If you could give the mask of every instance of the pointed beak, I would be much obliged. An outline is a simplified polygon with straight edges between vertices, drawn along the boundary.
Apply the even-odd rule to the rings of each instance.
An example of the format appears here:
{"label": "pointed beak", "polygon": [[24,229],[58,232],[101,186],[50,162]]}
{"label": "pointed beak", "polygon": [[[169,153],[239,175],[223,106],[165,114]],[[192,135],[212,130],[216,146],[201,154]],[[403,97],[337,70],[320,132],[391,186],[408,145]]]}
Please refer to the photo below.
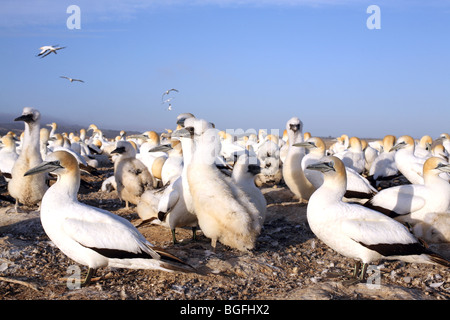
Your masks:
{"label": "pointed beak", "polygon": [[112,154],[116,153],[121,154],[125,152],[125,147],[119,147],[110,152]]}
{"label": "pointed beak", "polygon": [[332,162],[318,162],[320,163],[311,164],[306,167],[306,169],[314,170],[322,172],[334,171],[334,163]]}
{"label": "pointed beak", "polygon": [[253,173],[251,174],[256,175],[260,173],[261,173],[261,167],[258,165],[254,165],[250,164],[248,167],[248,172]]}
{"label": "pointed beak", "polygon": [[312,148],[314,145],[312,143],[308,142],[304,141],[306,142],[301,142],[293,144],[293,146],[298,147]]}
{"label": "pointed beak", "polygon": [[403,142],[401,142],[397,144],[392,147],[389,151],[389,152],[398,150],[404,147],[405,145],[405,143]]}
{"label": "pointed beak", "polygon": [[162,151],[160,152],[165,152],[169,151],[173,149],[171,145],[169,144],[164,144],[166,145],[161,145],[153,148],[148,151],[149,152],[157,152]]}
{"label": "pointed beak", "polygon": [[439,163],[437,167],[437,169],[438,169],[443,172],[447,172],[450,173],[450,164],[445,164],[447,165],[440,163]]}
{"label": "pointed beak", "polygon": [[62,167],[59,162],[60,161],[45,161],[37,166],[25,172],[24,176],[27,176],[45,172],[51,172]]}
{"label": "pointed beak", "polygon": [[24,114],[26,115],[22,115],[14,119],[14,121],[18,121],[31,122],[33,119],[33,115],[31,114]]}

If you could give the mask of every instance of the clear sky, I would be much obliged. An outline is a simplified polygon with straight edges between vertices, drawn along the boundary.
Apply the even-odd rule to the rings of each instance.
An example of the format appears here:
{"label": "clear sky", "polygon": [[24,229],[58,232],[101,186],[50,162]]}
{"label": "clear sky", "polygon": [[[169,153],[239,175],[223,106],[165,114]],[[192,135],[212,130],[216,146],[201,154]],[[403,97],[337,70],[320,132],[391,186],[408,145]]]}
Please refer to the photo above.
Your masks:
{"label": "clear sky", "polygon": [[[337,136],[344,133],[366,138],[408,134],[416,138],[429,133],[435,139],[441,133],[450,131],[450,1],[364,0],[215,0],[168,0],[164,1],[122,0],[69,1],[63,0],[0,0],[0,113],[18,115],[25,106],[37,108],[45,116],[80,125],[97,124],[100,128],[144,131],[174,128],[176,116],[182,112],[191,112],[196,116],[214,122],[218,129],[284,129],[286,121],[294,115],[304,122],[304,130],[318,136]],[[66,12],[68,5],[79,5],[81,29],[68,29],[66,23],[71,14]],[[380,29],[369,29],[365,23],[371,15],[365,11],[372,4],[380,6]],[[58,45],[67,47],[42,59],[36,57],[42,45]],[[161,104],[162,93],[171,88],[179,89],[179,93],[171,93],[172,111],[167,111],[167,104]],[[69,83],[61,75],[82,79],[85,83]]]}

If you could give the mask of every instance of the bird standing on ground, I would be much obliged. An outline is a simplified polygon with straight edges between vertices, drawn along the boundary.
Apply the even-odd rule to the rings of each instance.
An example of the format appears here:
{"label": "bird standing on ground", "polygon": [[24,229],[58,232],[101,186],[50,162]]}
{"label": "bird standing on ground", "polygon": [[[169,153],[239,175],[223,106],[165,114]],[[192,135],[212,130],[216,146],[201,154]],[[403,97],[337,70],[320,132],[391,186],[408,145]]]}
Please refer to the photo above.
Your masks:
{"label": "bird standing on ground", "polygon": [[310,198],[307,209],[308,224],[315,235],[332,249],[345,256],[357,260],[355,271],[355,277],[361,261],[364,265],[358,280],[363,279],[368,263],[384,258],[389,259],[402,260],[408,262],[439,264],[449,268],[450,262],[444,258],[428,249],[400,223],[376,211],[364,207],[358,204],[353,204],[341,201],[346,189],[346,177],[345,166],[338,157],[329,156],[314,164],[308,165],[309,169],[321,171],[324,175],[324,183]]}
{"label": "bird standing on ground", "polygon": [[26,171],[42,162],[40,150],[40,112],[34,108],[25,107],[21,116],[15,119],[15,121],[24,121],[25,125],[24,138],[21,152],[12,169],[12,177],[8,184],[8,190],[10,194],[16,201],[15,209],[18,213],[20,203],[30,207],[39,203],[48,187],[46,183],[46,174],[38,174],[33,176],[23,177]]}
{"label": "bird standing on ground", "polygon": [[[249,200],[247,196],[232,182],[226,179],[222,173],[217,169],[215,162],[220,151],[220,140],[216,130],[211,128],[204,131],[196,141],[196,145],[192,160],[188,168],[187,175],[189,186],[193,201],[195,213],[197,216],[199,225],[205,236],[211,239],[211,245],[215,249],[217,241],[230,247],[243,251],[247,251],[253,249],[257,238],[259,225],[252,218],[257,215],[257,209]],[[201,133],[196,130],[196,135]],[[197,127],[201,126],[200,122]]]}
{"label": "bird standing on ground", "polygon": [[177,271],[190,272],[195,270],[173,255],[153,246],[129,221],[110,212],[81,203],[77,199],[77,195],[80,184],[80,172],[76,159],[69,153],[65,151],[58,151],[49,155],[46,162],[40,164],[26,172],[26,177],[47,172],[52,172],[58,176],[57,182],[49,188],[42,201],[41,211],[40,215],[43,228],[50,239],[63,253],[76,262],[89,267],[87,276],[81,285],[88,285],[97,268],[108,267],[139,269],[157,269],[167,271]]}
{"label": "bird standing on ground", "polygon": [[114,161],[114,174],[117,187],[117,191],[120,199],[126,203],[126,208],[129,209],[129,203],[137,205],[142,194],[147,190],[152,188],[155,184],[154,179],[144,164],[140,160],[136,159],[136,151],[130,142],[121,140],[116,142],[116,148],[111,153],[118,153],[119,157]]}
{"label": "bird standing on ground", "polygon": [[286,129],[288,133],[289,147],[288,152],[284,161],[282,171],[284,180],[289,189],[301,201],[308,200],[315,189],[311,182],[306,178],[301,165],[302,160],[305,155],[305,149],[302,147],[295,147],[294,144],[303,142],[303,136],[302,129],[303,125],[299,118],[293,117],[286,123]]}

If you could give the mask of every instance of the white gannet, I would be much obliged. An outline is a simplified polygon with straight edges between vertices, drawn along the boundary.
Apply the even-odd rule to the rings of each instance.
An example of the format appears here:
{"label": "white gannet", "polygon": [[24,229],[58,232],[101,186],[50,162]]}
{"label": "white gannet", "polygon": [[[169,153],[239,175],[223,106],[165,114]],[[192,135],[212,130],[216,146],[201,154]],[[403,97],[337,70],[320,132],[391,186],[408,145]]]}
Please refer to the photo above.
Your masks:
{"label": "white gannet", "polygon": [[433,143],[433,139],[428,135],[424,135],[416,144],[415,146],[414,155],[420,158],[429,158],[431,155],[431,148]]}
{"label": "white gannet", "polygon": [[255,176],[261,172],[261,166],[259,160],[255,157],[250,156],[249,153],[245,153],[240,155],[237,160],[233,167],[232,176],[231,176],[234,183],[241,189],[245,192],[249,199],[255,206],[257,208],[260,215],[253,218],[260,224],[261,229],[266,218],[267,206],[267,202],[265,198],[260,189],[256,186],[255,181]]}
{"label": "white gannet", "polygon": [[121,140],[116,142],[116,148],[111,153],[118,153],[119,157],[114,161],[114,174],[119,198],[126,203],[126,208],[128,209],[130,203],[137,205],[141,196],[145,190],[153,188],[154,184],[153,178],[144,164],[140,160],[136,159],[136,151],[130,142]]}
{"label": "white gannet", "polygon": [[412,224],[423,220],[426,214],[432,212],[446,212],[450,207],[450,183],[439,175],[443,172],[450,172],[450,166],[447,161],[441,159],[436,157],[431,157],[424,162],[423,169],[424,184],[410,184],[392,187],[381,190],[366,203],[365,206],[381,212],[402,221],[406,221]]}
{"label": "white gannet", "polygon": [[180,92],[176,89],[172,88],[173,89],[169,89],[164,92],[163,91],[162,97],[162,101],[164,101],[164,96],[169,94],[171,92]]}
{"label": "white gannet", "polygon": [[24,135],[21,152],[12,169],[12,177],[8,184],[8,190],[10,194],[16,201],[15,210],[18,211],[20,203],[27,206],[33,206],[39,203],[48,187],[46,183],[46,174],[39,174],[27,177],[23,177],[26,171],[42,162],[40,150],[40,112],[34,108],[25,107],[21,116],[15,119],[15,121],[24,121],[25,125]]}
{"label": "white gannet", "polygon": [[365,159],[361,141],[358,137],[350,137],[348,148],[344,151],[333,154],[342,160],[345,166],[350,168],[356,171],[357,173],[362,174],[365,168]]}
{"label": "white gannet", "polygon": [[149,150],[149,152],[153,152],[160,151],[167,152],[167,156],[162,164],[160,171],[160,178],[163,186],[179,177],[181,175],[183,168],[183,157],[182,146],[180,140],[171,138],[168,144],[158,146],[154,148]]}
{"label": "white gannet", "polygon": [[344,152],[348,148],[349,144],[349,138],[347,134],[342,134],[342,135],[334,139],[335,142],[329,147],[328,153],[333,154]]}
{"label": "white gannet", "polygon": [[15,163],[19,156],[16,150],[16,145],[13,136],[6,134],[1,139],[1,144],[2,146],[0,150],[0,172],[5,173],[12,174],[12,169]]}
{"label": "white gannet", "polygon": [[74,81],[76,82],[80,82],[84,83],[84,81],[79,79],[72,78],[65,76],[60,76],[60,78],[63,78],[69,80],[70,82],[74,82]]}
{"label": "white gannet", "polygon": [[396,150],[395,157],[395,162],[398,169],[406,178],[410,183],[415,184],[423,184],[423,165],[426,159],[418,157],[414,155],[415,143],[412,137],[407,135],[399,137],[395,145],[390,150]]}
{"label": "white gannet", "polygon": [[389,259],[402,260],[407,262],[441,264],[449,268],[450,262],[444,258],[426,248],[403,224],[390,218],[379,212],[364,207],[358,204],[341,201],[346,189],[346,174],[345,167],[340,159],[332,156],[322,158],[320,162],[308,166],[309,169],[318,170],[324,174],[324,182],[321,187],[314,192],[309,201],[307,209],[307,218],[310,228],[317,237],[332,249],[345,256],[357,260],[355,271],[355,277],[361,261],[364,265],[358,280],[363,280],[367,264],[380,259]]}
{"label": "white gannet", "polygon": [[158,190],[148,190],[143,194],[137,207],[138,214],[143,221],[157,217],[166,226],[171,230],[173,243],[177,242],[175,233],[175,229],[179,227],[191,227],[193,232],[193,240],[196,236],[196,230],[198,225],[197,218],[195,214],[193,202],[189,187],[187,176],[187,169],[191,161],[193,153],[195,149],[193,138],[194,138],[194,127],[182,128],[173,132],[172,139],[179,140],[182,146],[183,164],[181,175],[174,180],[169,182],[170,184],[161,192]]}
{"label": "white gannet", "polygon": [[437,141],[441,142],[448,154],[449,153],[450,155],[450,135],[447,133],[442,133],[436,141]]}
{"label": "white gannet", "polygon": [[375,185],[378,180],[389,179],[399,174],[397,166],[395,162],[395,150],[391,148],[394,148],[396,138],[392,135],[384,135],[382,142],[381,151],[375,159],[370,167],[368,175],[369,179],[375,181]]}
{"label": "white gannet", "polygon": [[54,45],[52,46],[46,45],[48,46],[43,46],[39,48],[41,50],[39,54],[36,56],[39,57],[43,58],[52,53],[57,54],[57,50],[60,50],[66,48],[64,47],[58,47],[58,45]]}
{"label": "white gannet", "polygon": [[381,145],[381,141],[377,140],[372,142],[372,144],[369,144],[366,140],[362,139],[361,140],[362,148],[364,153],[365,163],[364,170],[364,174],[368,173],[370,169],[372,164],[378,156],[379,154],[379,149]]}
{"label": "white gannet", "polygon": [[49,137],[54,137],[56,133],[56,131],[58,127],[57,123],[55,122],[50,123],[52,124],[47,124],[47,126],[51,127],[51,129],[49,133]]}
{"label": "white gannet", "polygon": [[[195,213],[197,216],[199,225],[204,235],[211,239],[211,246],[215,249],[217,240],[227,246],[243,251],[253,250],[258,233],[259,223],[253,219],[259,214],[253,204],[249,201],[248,197],[216,168],[215,162],[220,151],[220,140],[216,129],[211,128],[202,132],[201,136],[196,139],[195,151],[187,170],[187,175],[189,186],[193,201]],[[207,121],[201,121],[195,125],[195,134],[200,133],[198,129],[207,125]]]}
{"label": "white gannet", "polygon": [[289,147],[288,152],[284,161],[282,169],[283,178],[290,191],[301,201],[308,200],[315,189],[311,182],[306,178],[301,165],[302,160],[305,155],[305,149],[301,147],[295,147],[294,144],[303,142],[303,135],[302,130],[303,124],[298,117],[293,117],[286,123],[286,129],[288,133]]}
{"label": "white gannet", "polygon": [[444,243],[448,244],[450,241],[450,212],[449,211],[445,212],[431,212],[426,214],[422,221],[418,222],[411,228],[411,232],[417,237],[423,239],[427,243]]}
{"label": "white gannet", "polygon": [[87,276],[82,285],[88,285],[97,268],[108,267],[142,269],[157,269],[167,271],[193,271],[194,269],[171,254],[153,246],[128,220],[104,210],[81,203],[77,200],[77,195],[80,184],[80,173],[76,159],[66,151],[56,151],[48,156],[47,161],[40,164],[26,173],[27,176],[52,172],[58,176],[57,182],[48,189],[42,201],[40,216],[43,228],[50,239],[66,256],[80,264],[88,266],[89,270]]}
{"label": "white gannet", "polygon": [[[305,147],[309,152],[302,158],[302,168],[307,179],[311,182],[315,189],[319,188],[323,182],[323,174],[315,170],[306,169],[308,165],[317,162],[326,155],[326,146],[323,140],[318,137],[312,137],[307,140],[293,145],[296,147]],[[347,182],[345,197],[348,198],[361,198],[366,199],[370,198],[377,193],[377,190],[373,188],[368,180],[351,168],[346,166]]]}

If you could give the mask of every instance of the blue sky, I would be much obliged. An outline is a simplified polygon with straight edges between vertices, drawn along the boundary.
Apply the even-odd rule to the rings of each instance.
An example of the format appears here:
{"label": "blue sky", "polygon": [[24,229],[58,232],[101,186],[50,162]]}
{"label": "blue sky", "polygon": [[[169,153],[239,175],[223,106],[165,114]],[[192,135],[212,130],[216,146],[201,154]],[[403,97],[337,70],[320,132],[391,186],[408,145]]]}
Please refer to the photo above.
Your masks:
{"label": "blue sky", "polygon": [[[161,130],[174,127],[176,116],[182,112],[190,112],[215,123],[219,129],[279,129],[281,133],[288,119],[296,115],[304,122],[304,130],[318,136],[337,136],[343,133],[366,138],[408,134],[418,138],[427,133],[436,139],[440,133],[449,132],[450,102],[450,1],[281,0],[249,1],[226,0],[154,1],[132,0],[122,1],[0,0],[0,64],[3,76],[0,80],[0,113],[19,115],[24,106],[36,107],[46,117],[53,117],[72,124],[88,125],[93,122],[103,129],[148,130]],[[73,3],[81,8],[81,30],[71,30],[66,27],[67,7]],[[381,30],[371,30],[366,27],[367,7],[373,3],[381,8]],[[42,45],[57,45],[68,47],[43,59],[35,57]],[[172,112],[160,103],[162,92],[175,87],[180,92],[172,94]],[[83,79],[86,83],[70,83],[60,75]]]}

